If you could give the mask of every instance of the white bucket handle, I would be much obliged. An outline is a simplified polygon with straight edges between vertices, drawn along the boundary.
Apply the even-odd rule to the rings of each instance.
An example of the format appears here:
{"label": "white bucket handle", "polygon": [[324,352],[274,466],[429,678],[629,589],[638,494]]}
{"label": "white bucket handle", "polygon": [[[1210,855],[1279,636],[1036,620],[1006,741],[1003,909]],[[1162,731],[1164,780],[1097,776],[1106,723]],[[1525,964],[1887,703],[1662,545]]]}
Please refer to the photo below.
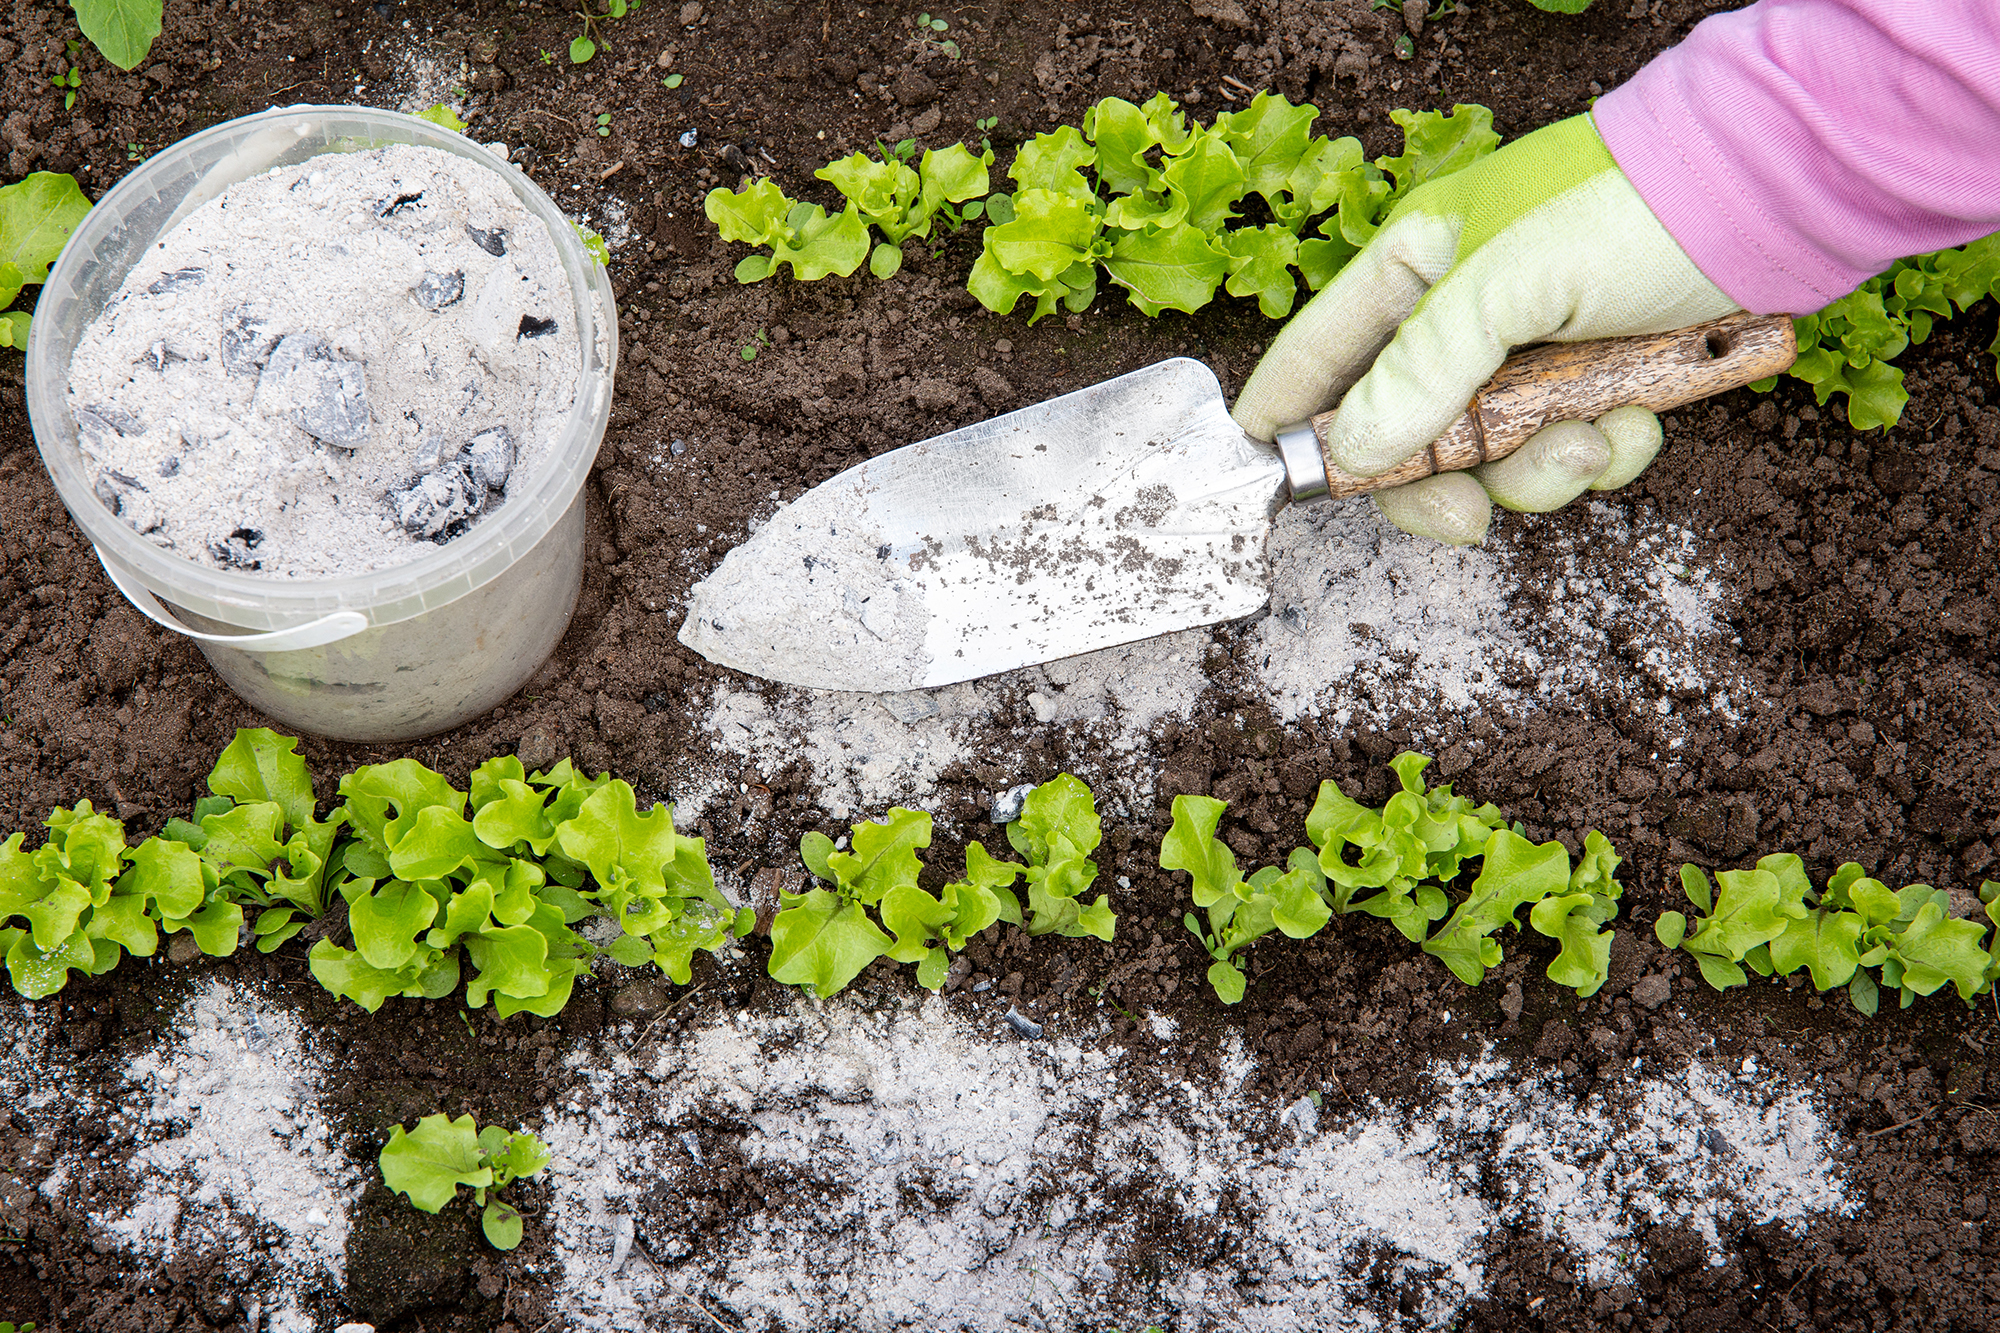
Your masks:
{"label": "white bucket handle", "polygon": [[99,559],[109,579],[143,616],[169,630],[195,640],[238,649],[265,652],[290,651],[324,646],[352,636],[369,626],[365,614],[350,610],[336,611],[314,621],[284,629],[252,634],[220,634],[195,631],[174,619],[150,590],[119,570],[115,563],[99,551]]}

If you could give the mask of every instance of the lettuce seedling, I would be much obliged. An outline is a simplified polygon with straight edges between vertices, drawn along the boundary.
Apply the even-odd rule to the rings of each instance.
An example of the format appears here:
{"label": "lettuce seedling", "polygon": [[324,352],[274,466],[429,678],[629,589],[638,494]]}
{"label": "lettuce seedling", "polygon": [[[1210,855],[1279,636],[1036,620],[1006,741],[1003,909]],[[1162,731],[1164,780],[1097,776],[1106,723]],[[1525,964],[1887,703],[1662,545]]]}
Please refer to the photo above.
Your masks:
{"label": "lettuce seedling", "polygon": [[500,1196],[514,1180],[536,1177],[552,1159],[547,1147],[531,1132],[509,1132],[495,1125],[477,1130],[471,1114],[452,1119],[441,1113],[422,1117],[411,1132],[396,1124],[377,1161],[385,1184],[392,1192],[401,1193],[419,1210],[434,1215],[454,1199],[461,1184],[473,1189],[473,1205],[480,1208],[482,1230],[489,1243],[498,1250],[511,1251],[521,1243],[524,1225],[519,1210]]}
{"label": "lettuce seedling", "polygon": [[[1824,406],[1835,393],[1846,393],[1848,422],[1858,431],[1897,424],[1908,397],[1900,368],[1888,364],[1909,345],[1925,343],[1939,319],[1947,319],[1989,296],[2000,295],[2000,234],[1953,249],[1904,259],[1820,311],[1793,320],[1800,352],[1786,374],[1812,385],[1816,401]],[[1776,385],[1775,375],[1750,386],[1761,391]],[[1986,351],[2000,357],[2000,335]]]}
{"label": "lettuce seedling", "polygon": [[1662,912],[1655,925],[1656,937],[1668,948],[1682,947],[1694,956],[1706,980],[1718,990],[1743,985],[1748,980],[1741,965],[1752,952],[1785,934],[1793,921],[1804,919],[1808,913],[1804,900],[1811,888],[1797,857],[1767,856],[1752,870],[1718,871],[1715,888],[1700,868],[1683,864],[1681,878],[1685,896],[1703,914],[1691,931],[1686,917],[1675,911]]}
{"label": "lettuce seedling", "polygon": [[345,817],[356,836],[341,855],[337,888],[347,903],[352,950],[322,939],[310,954],[310,966],[323,985],[372,1011],[391,995],[439,998],[457,989],[461,956],[474,966],[465,997],[477,1009],[491,997],[501,1017],[524,1011],[551,1017],[565,1006],[576,977],[598,951],[571,927],[594,912],[608,917],[622,932],[603,952],[627,966],[653,961],[680,985],[690,980],[693,952],[717,949],[752,926],[755,914],[733,908],[715,887],[702,839],[676,833],[669,806],[640,813],[630,784],[609,777],[585,778],[565,761],[546,773],[526,774],[518,759],[505,755],[485,762],[472,776],[470,797],[412,759],[362,767],[341,780]]}
{"label": "lettuce seedling", "polygon": [[[36,171],[15,184],[0,187],[0,312],[13,303],[24,286],[41,284],[70,236],[92,206],[71,175]],[[0,347],[25,349],[32,320],[27,312],[0,313]],[[156,6],[153,32],[158,31]]]}
{"label": "lettuce seedling", "polygon": [[[1655,929],[1663,944],[1693,952],[1707,979],[1719,990],[1746,982],[1741,963],[1762,975],[1788,975],[1804,967],[1817,991],[1844,986],[1857,1010],[1874,1015],[1882,986],[1898,992],[1902,1008],[1950,983],[1966,1001],[1990,988],[1999,963],[1981,944],[1987,930],[1975,922],[1950,918],[1949,895],[1919,883],[1894,892],[1850,861],[1834,871],[1822,893],[1814,894],[1800,858],[1790,853],[1762,857],[1756,871],[1718,871],[1724,894],[1709,902],[1707,877],[1698,867],[1683,865],[1682,878],[1690,899],[1704,914],[1692,931],[1682,913],[1664,913]],[[2000,889],[1982,888],[1989,918],[2000,926],[1994,903]],[[1880,983],[1868,969],[1879,969]]]}
{"label": "lettuce seedling", "polygon": [[1360,911],[1389,920],[1413,942],[1423,942],[1431,922],[1443,918],[1449,904],[1439,883],[1454,880],[1464,859],[1481,854],[1491,832],[1505,826],[1497,808],[1454,795],[1449,783],[1428,790],[1421,775],[1430,758],[1406,751],[1390,762],[1401,787],[1379,811],[1347,798],[1332,781],[1323,782],[1307,821],[1307,834],[1318,849],[1332,910],[1342,913]]}
{"label": "lettuce seedling", "polygon": [[[1422,780],[1428,757],[1404,752],[1390,763],[1400,787],[1379,810],[1348,798],[1331,780],[1323,783],[1306,823],[1313,849],[1295,849],[1284,868],[1264,867],[1245,879],[1229,849],[1213,836],[1225,805],[1207,797],[1176,797],[1173,823],[1160,852],[1162,868],[1190,871],[1195,905],[1208,910],[1207,928],[1190,912],[1183,921],[1213,958],[1208,980],[1227,1004],[1241,1000],[1245,978],[1233,958],[1244,946],[1276,929],[1296,939],[1312,935],[1335,913],[1362,912],[1382,917],[1473,986],[1504,957],[1496,935],[1504,925],[1520,929],[1519,910],[1528,906],[1532,929],[1563,944],[1547,975],[1584,997],[1596,993],[1608,976],[1612,918],[1622,891],[1614,876],[1620,859],[1604,836],[1591,830],[1575,866],[1560,842],[1535,845],[1506,825],[1498,809],[1454,794],[1449,783],[1429,789]],[[1434,935],[1430,927],[1451,909],[1446,889],[1475,856],[1483,863],[1467,897]]]}
{"label": "lettuce seedling", "polygon": [[[1030,323],[1051,312],[1058,301],[1079,312],[1094,299],[1099,266],[1144,313],[1199,310],[1221,285],[1234,296],[1255,296],[1265,314],[1279,319],[1292,311],[1300,274],[1314,290],[1326,284],[1369,237],[1395,202],[1418,184],[1461,167],[1498,145],[1486,109],[1462,105],[1449,114],[1395,112],[1406,133],[1404,154],[1367,163],[1358,139],[1325,140],[1309,133],[1317,109],[1262,92],[1246,108],[1220,113],[1210,126],[1190,128],[1173,100],[1161,92],[1140,106],[1116,97],[1102,100],[1085,114],[1081,133],[1068,125],[1038,136],[1022,149],[1010,173],[1018,186],[1005,217],[996,195],[982,253],[967,288],[995,313],[1008,313],[1025,294],[1037,298]],[[1272,221],[1237,225],[1249,197],[1258,196]],[[1318,238],[1300,239],[1315,217],[1321,218]]]}
{"label": "lettuce seedling", "polygon": [[1028,888],[1027,916],[1024,921],[1018,913],[1001,918],[1021,923],[1030,937],[1053,933],[1071,937],[1091,936],[1109,942],[1114,936],[1116,918],[1101,893],[1090,906],[1082,906],[1081,895],[1095,880],[1099,870],[1090,855],[1101,843],[1101,826],[1090,787],[1066,772],[1036,787],[1025,799],[1019,817],[1006,827],[1010,845],[1027,861],[1024,870]]}
{"label": "lettuce seedling", "polygon": [[780,265],[791,264],[795,278],[810,281],[833,275],[845,277],[854,272],[869,254],[868,230],[856,205],[851,203],[839,216],[829,216],[821,205],[791,201],[774,181],[764,178],[745,183],[739,192],[720,187],[709,192],[704,201],[704,213],[718,228],[723,240],[768,247],[772,253],[748,255],[736,265],[735,276],[740,283],[756,282],[770,276]]}
{"label": "lettuce seedling", "polygon": [[1190,872],[1194,905],[1207,910],[1207,930],[1191,912],[1184,916],[1184,926],[1200,940],[1213,960],[1206,977],[1225,1004],[1239,1003],[1245,994],[1246,976],[1235,962],[1235,954],[1275,928],[1294,940],[1314,935],[1332,916],[1324,895],[1326,882],[1317,857],[1309,849],[1293,849],[1287,868],[1262,867],[1246,880],[1239,871],[1232,850],[1214,836],[1226,803],[1208,796],[1180,795],[1172,801],[1173,822],[1160,851],[1161,868]]}
{"label": "lettuce seedling", "polygon": [[[1487,970],[1500,964],[1504,954],[1496,935],[1502,926],[1521,928],[1517,913],[1522,906],[1543,907],[1551,895],[1563,896],[1569,884],[1571,867],[1566,849],[1556,840],[1537,845],[1509,829],[1494,829],[1481,851],[1482,868],[1468,895],[1436,934],[1422,942],[1424,951],[1437,957],[1467,985],[1478,985]],[[1604,950],[1608,961],[1608,937]]]}
{"label": "lettuce seedling", "polygon": [[162,835],[183,842],[217,873],[221,901],[261,908],[253,927],[260,952],[269,952],[327,910],[326,870],[345,816],[338,813],[325,822],[315,819],[316,800],[304,760],[296,754],[297,741],[264,728],[240,729],[219,757],[207,780],[212,796],[197,803],[194,821],[170,819]]}
{"label": "lettuce seedling", "polygon": [[927,812],[895,807],[884,821],[864,822],[851,827],[851,850],[837,850],[830,839],[814,830],[801,838],[801,856],[809,870],[833,889],[813,888],[804,894],[780,893],[780,910],[772,920],[769,975],[786,984],[811,985],[822,999],[838,992],[874,960],[887,953],[894,944],[865,911],[896,886],[915,888],[921,865],[916,853],[931,842],[931,818]]}
{"label": "lettuce seedling", "polygon": [[[13,985],[23,996],[40,999],[63,988],[72,970],[98,976],[116,965],[125,949],[144,956],[155,951],[158,930],[147,914],[148,895],[120,890],[127,851],[121,823],[94,810],[90,802],[81,801],[73,808],[58,808],[47,818],[48,841],[33,853],[22,851],[23,835],[17,832],[0,845],[0,944]],[[183,894],[168,897],[164,910],[180,911],[200,902]],[[25,920],[26,927],[7,924],[16,919]],[[173,895],[173,886],[161,885],[161,890]]]}
{"label": "lettuce seedling", "polygon": [[[1116,919],[1102,894],[1087,908],[1078,899],[1098,874],[1089,856],[1102,838],[1089,787],[1064,773],[1032,790],[1007,834],[1027,864],[995,860],[977,840],[967,845],[965,874],[934,895],[918,886],[923,865],[916,853],[930,845],[933,821],[927,812],[893,807],[884,819],[853,825],[850,850],[840,850],[822,832],[810,831],[801,839],[801,859],[824,885],[800,894],[783,893],[771,929],[770,976],[788,984],[811,986],[822,999],[838,992],[879,956],[918,965],[918,982],[933,991],[944,984],[951,953],[964,949],[967,940],[1000,921],[1022,926],[1029,935],[1056,934],[1111,939]],[[1027,912],[1011,886],[1024,875],[1028,888]]]}
{"label": "lettuce seedling", "polygon": [[[870,254],[870,270],[877,278],[888,279],[902,267],[902,243],[911,236],[929,237],[934,219],[941,217],[955,229],[968,217],[977,218],[982,210],[978,202],[989,192],[990,151],[977,156],[955,143],[944,150],[925,150],[918,170],[886,153],[878,160],[860,152],[821,168],[813,174],[833,184],[869,224],[884,236]],[[962,203],[968,206],[963,214],[951,206]]]}

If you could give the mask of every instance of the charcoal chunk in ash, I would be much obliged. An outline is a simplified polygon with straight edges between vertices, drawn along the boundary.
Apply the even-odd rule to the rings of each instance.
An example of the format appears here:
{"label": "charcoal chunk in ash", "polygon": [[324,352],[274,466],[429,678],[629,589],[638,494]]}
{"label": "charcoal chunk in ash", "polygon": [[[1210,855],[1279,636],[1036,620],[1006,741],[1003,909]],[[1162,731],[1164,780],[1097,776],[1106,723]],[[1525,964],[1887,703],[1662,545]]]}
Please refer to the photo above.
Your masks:
{"label": "charcoal chunk in ash", "polygon": [[459,534],[484,507],[485,489],[475,481],[467,465],[455,463],[416,478],[407,488],[390,491],[386,498],[400,525],[410,536],[442,544]]}
{"label": "charcoal chunk in ash", "polygon": [[144,424],[131,414],[109,404],[98,404],[75,409],[74,414],[80,431],[89,442],[100,447],[106,436],[113,435],[123,437],[144,434]]}
{"label": "charcoal chunk in ash", "polygon": [[413,295],[419,306],[427,310],[434,311],[450,306],[462,298],[464,287],[464,276],[461,270],[447,273],[427,272],[413,289]]}
{"label": "charcoal chunk in ash", "polygon": [[419,202],[423,196],[421,191],[401,193],[390,199],[384,199],[376,205],[376,216],[384,218],[395,216]]}
{"label": "charcoal chunk in ash", "polygon": [[516,338],[536,338],[552,333],[557,329],[557,322],[554,318],[544,319],[524,313],[520,319]]}
{"label": "charcoal chunk in ash", "polygon": [[474,482],[484,490],[503,492],[516,458],[516,449],[509,430],[505,425],[494,425],[474,435],[463,450],[463,458]]}
{"label": "charcoal chunk in ash", "polygon": [[200,267],[186,267],[163,274],[145,289],[150,294],[166,294],[199,285],[205,278],[205,270]]}
{"label": "charcoal chunk in ash", "polygon": [[261,560],[254,553],[265,537],[260,530],[245,526],[235,529],[226,539],[208,543],[209,554],[219,563],[226,567],[250,571],[261,569]]}
{"label": "charcoal chunk in ash", "polygon": [[483,230],[475,227],[468,223],[464,226],[466,234],[475,244],[492,256],[501,257],[507,253],[505,242],[506,233],[504,229]]}
{"label": "charcoal chunk in ash", "polygon": [[144,492],[146,488],[137,479],[115,470],[108,469],[97,478],[93,488],[96,495],[114,515],[122,514],[125,507],[124,497],[134,491]]}
{"label": "charcoal chunk in ash", "polygon": [[254,374],[262,371],[282,336],[282,332],[272,329],[269,319],[249,306],[239,306],[225,317],[220,337],[220,353],[224,369],[231,374]]}
{"label": "charcoal chunk in ash", "polygon": [[339,448],[354,449],[366,442],[370,422],[365,375],[362,364],[336,357],[321,336],[309,332],[284,335],[272,352],[258,383],[259,410],[281,413],[320,442]]}
{"label": "charcoal chunk in ash", "polygon": [[141,359],[143,363],[150,366],[157,372],[163,372],[166,365],[184,361],[188,359],[169,347],[165,340],[161,339],[153,342]]}

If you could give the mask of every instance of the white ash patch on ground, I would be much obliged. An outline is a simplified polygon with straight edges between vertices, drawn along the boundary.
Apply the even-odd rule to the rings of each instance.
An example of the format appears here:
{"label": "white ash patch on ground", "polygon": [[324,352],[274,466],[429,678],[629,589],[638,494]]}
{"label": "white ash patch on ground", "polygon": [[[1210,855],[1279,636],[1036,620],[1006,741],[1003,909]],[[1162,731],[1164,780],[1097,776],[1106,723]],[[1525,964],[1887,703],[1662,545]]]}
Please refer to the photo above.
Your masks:
{"label": "white ash patch on ground", "polygon": [[593,206],[582,209],[576,216],[579,222],[597,232],[611,251],[616,252],[633,241],[634,235],[630,219],[630,210],[625,201],[616,196],[608,195]]}
{"label": "white ash patch on ground", "polygon": [[[1201,666],[1211,638],[1207,631],[1184,631],[982,680],[929,690],[880,695],[784,689],[772,697],[718,686],[705,721],[722,748],[773,769],[802,756],[812,764],[821,799],[835,818],[876,817],[891,804],[921,805],[945,769],[959,761],[1011,764],[1034,729],[1055,726],[1086,740],[1093,764],[1077,766],[1077,775],[1100,788],[1100,813],[1116,814],[1128,803],[1150,801],[1156,768],[1149,736],[1165,717],[1190,715],[1209,682]],[[1003,753],[975,753],[971,739],[996,717],[1015,716],[1023,723]],[[705,784],[691,776],[690,795]]]}
{"label": "white ash patch on ground", "polygon": [[438,104],[455,105],[460,102],[469,80],[470,70],[461,52],[438,42],[415,39],[394,54],[394,70],[388,88],[377,88],[375,95],[378,100],[393,99],[393,109],[414,115]]}
{"label": "white ash patch on ground", "polygon": [[[555,1151],[552,1274],[579,1333],[662,1329],[708,1318],[743,1330],[1105,1328],[1198,1318],[1248,1330],[1442,1328],[1486,1285],[1481,1255],[1497,1230],[1527,1227],[1564,1244],[1594,1287],[1629,1280],[1643,1227],[1674,1223],[1702,1236],[1720,1264],[1736,1227],[1776,1221],[1798,1231],[1814,1216],[1852,1211],[1833,1163],[1840,1146],[1804,1091],[1698,1064],[1673,1072],[1626,1070],[1580,1101],[1557,1078],[1523,1074],[1492,1056],[1431,1064],[1431,1096],[1411,1106],[1262,1105],[1245,1090],[1255,1066],[1232,1033],[1215,1074],[1161,1090],[1136,1085],[1125,1064],[1154,1058],[1114,1046],[1102,1029],[1023,1042],[989,1005],[972,1018],[937,999],[910,999],[881,1013],[800,997],[777,1015],[736,1014],[647,1045],[639,1062],[583,1045],[568,1060],[581,1085],[538,1130]],[[1132,1255],[1214,1255],[1141,1275]]]}
{"label": "white ash patch on ground", "polygon": [[[1689,709],[1709,709],[1734,719],[1756,690],[1742,670],[1727,619],[1730,591],[1701,564],[1698,543],[1688,530],[1601,500],[1582,502],[1583,532],[1528,517],[1504,516],[1484,546],[1452,549],[1394,530],[1366,501],[1293,508],[1281,515],[1272,541],[1273,613],[1257,627],[1256,673],[1280,717],[1321,716],[1339,725],[1385,724],[1405,709],[1416,713],[1415,730],[1501,703],[1513,711],[1542,699],[1583,695],[1650,710],[1664,718]],[[1529,555],[1553,553],[1562,565],[1558,583],[1516,571]]]}
{"label": "white ash patch on ground", "polygon": [[302,1029],[288,1012],[257,995],[218,980],[197,989],[160,1045],[130,1061],[125,1072],[129,1087],[116,1106],[96,1106],[83,1070],[63,1058],[0,1062],[0,1102],[26,1107],[32,1120],[57,1097],[109,1128],[110,1139],[88,1153],[72,1152],[52,1162],[37,1188],[52,1201],[86,1214],[111,1250],[169,1263],[182,1256],[223,1254],[243,1307],[260,1309],[271,1333],[308,1333],[318,1325],[306,1311],[343,1281],[350,1212],[362,1183],[318,1110],[320,1068],[301,1045]]}

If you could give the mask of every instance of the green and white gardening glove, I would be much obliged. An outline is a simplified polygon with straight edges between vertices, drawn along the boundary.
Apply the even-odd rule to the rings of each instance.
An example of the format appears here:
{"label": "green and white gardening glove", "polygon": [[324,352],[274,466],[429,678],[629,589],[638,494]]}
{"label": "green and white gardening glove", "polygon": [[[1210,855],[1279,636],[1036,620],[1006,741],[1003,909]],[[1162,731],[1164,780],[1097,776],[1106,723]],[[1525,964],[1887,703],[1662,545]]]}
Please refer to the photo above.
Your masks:
{"label": "green and white gardening glove", "polygon": [[[1652,214],[1607,151],[1587,115],[1579,115],[1531,133],[1468,167],[1420,186],[1396,207],[1360,253],[1284,328],[1256,368],[1233,409],[1239,425],[1263,440],[1339,402],[1325,450],[1330,463],[1355,475],[1377,476],[1441,436],[1515,346],[1667,331],[1721,316],[1739,308],[1700,272]],[[1660,423],[1646,409],[1626,406],[1592,422],[1563,422],[1546,427],[1508,458],[1469,471],[1445,473],[1375,494],[1383,514],[1409,532],[1453,544],[1477,543],[1486,535],[1493,503],[1521,511],[1553,511],[1589,489],[1616,489],[1643,471],[1661,445]]]}

